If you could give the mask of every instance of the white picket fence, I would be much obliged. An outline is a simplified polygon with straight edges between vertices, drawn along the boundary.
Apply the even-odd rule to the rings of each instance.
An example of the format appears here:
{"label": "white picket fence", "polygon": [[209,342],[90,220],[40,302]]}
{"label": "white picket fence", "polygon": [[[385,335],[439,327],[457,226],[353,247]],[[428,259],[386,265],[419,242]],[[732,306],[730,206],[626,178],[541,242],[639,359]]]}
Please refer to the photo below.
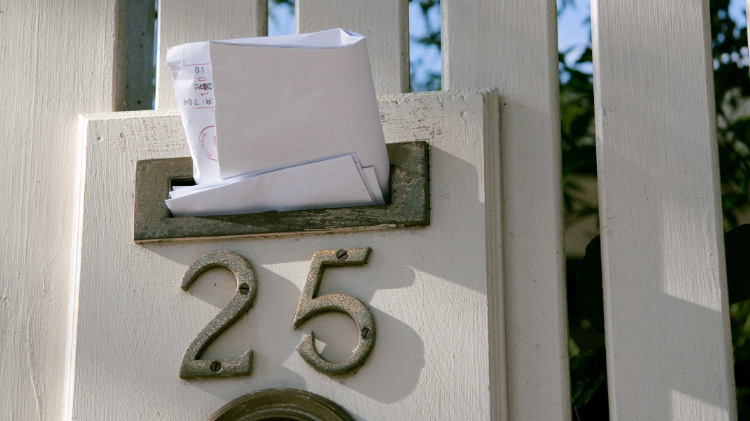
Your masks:
{"label": "white picket fence", "polygon": [[[610,409],[613,419],[736,419],[724,260],[713,97],[708,0],[592,1],[592,15],[600,208]],[[50,1],[34,0],[0,5],[1,56],[6,78],[4,101],[0,102],[4,209],[0,296],[0,352],[4,361],[0,376],[3,392],[0,419],[58,419],[63,412],[65,329],[73,224],[74,145],[77,113],[136,109],[150,87],[149,19],[153,19],[153,1],[80,0]],[[570,408],[562,211],[555,0],[442,0],[443,89],[497,88],[500,95],[504,283],[491,302],[503,303],[507,395],[499,397],[499,419],[526,420],[570,420]],[[343,27],[366,35],[378,94],[408,92],[407,0],[296,0],[297,32]],[[164,0],[159,3],[157,109],[175,110],[170,77],[163,60],[166,48],[183,42],[266,35],[267,0],[184,1]]]}

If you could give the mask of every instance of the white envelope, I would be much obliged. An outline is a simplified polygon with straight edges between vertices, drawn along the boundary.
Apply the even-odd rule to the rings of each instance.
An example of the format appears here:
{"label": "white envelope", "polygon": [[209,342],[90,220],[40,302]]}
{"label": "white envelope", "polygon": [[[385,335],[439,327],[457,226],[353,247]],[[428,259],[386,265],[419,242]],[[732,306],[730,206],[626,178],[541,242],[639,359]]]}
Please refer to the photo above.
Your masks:
{"label": "white envelope", "polygon": [[388,196],[390,168],[364,39],[361,35],[337,29],[310,34],[209,42],[213,79],[220,178],[224,179],[244,174],[292,165],[334,155],[355,153],[363,168],[372,167],[383,196]]}
{"label": "white envelope", "polygon": [[175,95],[193,162],[193,170],[194,178],[197,184],[210,183],[219,181],[219,167],[216,147],[217,141],[214,116],[214,96],[208,42],[194,42],[173,47],[168,49],[166,59],[173,76]]}
{"label": "white envelope", "polygon": [[247,178],[239,177],[234,181],[229,181],[214,187],[201,186],[189,194],[175,197],[166,201],[167,206],[175,217],[190,216],[228,215],[264,212],[273,210],[280,211],[371,205],[375,203],[356,161],[352,155],[345,155],[261,174]]}

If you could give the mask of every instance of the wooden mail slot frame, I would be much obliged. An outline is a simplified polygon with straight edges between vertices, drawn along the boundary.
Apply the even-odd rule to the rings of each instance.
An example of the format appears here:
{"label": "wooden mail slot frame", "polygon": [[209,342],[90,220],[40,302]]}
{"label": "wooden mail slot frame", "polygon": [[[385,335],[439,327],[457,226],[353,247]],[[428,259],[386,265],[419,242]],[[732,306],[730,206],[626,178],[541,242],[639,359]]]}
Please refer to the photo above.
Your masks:
{"label": "wooden mail slot frame", "polygon": [[134,242],[139,243],[242,237],[263,237],[340,232],[352,232],[425,226],[429,225],[429,169],[428,146],[425,141],[387,144],[391,168],[391,203],[385,205],[279,212],[268,212],[252,214],[194,217],[173,217],[165,204],[172,183],[192,179],[192,158],[151,159],[138,161],[136,165],[134,227]]}

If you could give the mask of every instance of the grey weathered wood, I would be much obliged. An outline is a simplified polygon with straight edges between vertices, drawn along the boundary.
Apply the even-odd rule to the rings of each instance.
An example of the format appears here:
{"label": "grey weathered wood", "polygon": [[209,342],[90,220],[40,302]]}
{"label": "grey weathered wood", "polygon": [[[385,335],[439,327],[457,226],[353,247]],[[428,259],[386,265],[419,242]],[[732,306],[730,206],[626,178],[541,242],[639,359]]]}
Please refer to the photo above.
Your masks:
{"label": "grey weathered wood", "polygon": [[[505,0],[444,0],[441,4],[442,13],[443,85],[446,89],[497,87],[500,93],[500,153],[502,162],[504,287],[497,290],[495,300],[506,305],[505,331],[508,373],[508,418],[523,420],[562,420],[570,418],[566,308],[561,189],[561,166],[555,1]],[[502,338],[502,326],[496,326],[496,335]]]}
{"label": "grey weathered wood", "polygon": [[154,50],[155,0],[129,0],[116,2],[116,44],[114,62],[114,83],[115,87],[114,98],[114,110],[119,111],[128,111],[152,109],[154,96],[154,69],[153,56]]}
{"label": "grey weathered wood", "polygon": [[198,0],[161,0],[159,4],[156,92],[156,108],[160,110],[176,110],[172,76],[165,61],[167,48],[189,42],[263,36],[267,35],[267,0],[225,0],[218,4],[212,1]]}
{"label": "grey weathered wood", "polygon": [[592,5],[592,17],[597,147],[606,339],[610,413],[612,419],[735,420],[736,416],[732,350],[730,340],[715,120],[708,0],[596,1]]}
{"label": "grey weathered wood", "polygon": [[405,92],[409,91],[408,8],[408,0],[297,0],[296,5],[297,33],[313,32],[338,27],[360,33],[367,38],[367,44],[376,91],[377,95]]}
{"label": "grey weathered wood", "polygon": [[390,203],[385,205],[279,212],[269,212],[241,215],[172,218],[164,200],[168,197],[171,180],[192,179],[193,164],[190,158],[179,158],[138,161],[136,172],[134,241],[138,243],[228,238],[266,237],[311,234],[326,234],[404,228],[413,228],[429,225],[429,171],[428,148],[426,142],[411,142],[387,145],[391,166],[391,194]]}

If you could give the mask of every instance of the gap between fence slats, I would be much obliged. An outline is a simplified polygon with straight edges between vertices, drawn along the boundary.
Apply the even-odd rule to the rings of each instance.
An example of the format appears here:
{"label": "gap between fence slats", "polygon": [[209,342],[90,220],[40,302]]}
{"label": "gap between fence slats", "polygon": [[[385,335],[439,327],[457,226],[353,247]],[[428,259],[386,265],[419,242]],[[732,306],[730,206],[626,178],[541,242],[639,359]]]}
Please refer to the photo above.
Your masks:
{"label": "gap between fence slats", "polygon": [[[470,1],[444,0],[441,5],[443,16],[443,84],[446,89],[498,87],[500,97],[500,133],[502,166],[504,283],[495,287],[494,305],[505,305],[505,336],[507,364],[507,410],[509,419],[570,419],[570,410],[564,265],[561,187],[561,162],[555,1],[514,0],[501,2],[492,0]],[[505,405],[506,396],[497,396],[496,417]],[[503,334],[503,326],[497,325],[491,333],[497,341]]]}
{"label": "gap between fence slats", "polygon": [[118,0],[116,4],[116,22],[114,72],[114,111],[128,111],[153,109],[153,70],[155,0]]}
{"label": "gap between fence slats", "polygon": [[609,400],[611,419],[736,419],[736,413],[725,272],[712,72],[708,0],[663,0],[647,2],[593,0],[592,16],[597,144]]}
{"label": "gap between fence slats", "polygon": [[267,0],[232,0],[222,1],[220,5],[202,0],[165,0],[159,1],[158,20],[158,42],[156,108],[160,110],[176,110],[172,77],[165,61],[167,47],[189,42],[263,36],[267,35]]}
{"label": "gap between fence slats", "polygon": [[313,32],[338,27],[360,33],[366,37],[376,91],[377,95],[409,92],[408,10],[408,1],[404,0],[297,0],[296,5],[297,33]]}

